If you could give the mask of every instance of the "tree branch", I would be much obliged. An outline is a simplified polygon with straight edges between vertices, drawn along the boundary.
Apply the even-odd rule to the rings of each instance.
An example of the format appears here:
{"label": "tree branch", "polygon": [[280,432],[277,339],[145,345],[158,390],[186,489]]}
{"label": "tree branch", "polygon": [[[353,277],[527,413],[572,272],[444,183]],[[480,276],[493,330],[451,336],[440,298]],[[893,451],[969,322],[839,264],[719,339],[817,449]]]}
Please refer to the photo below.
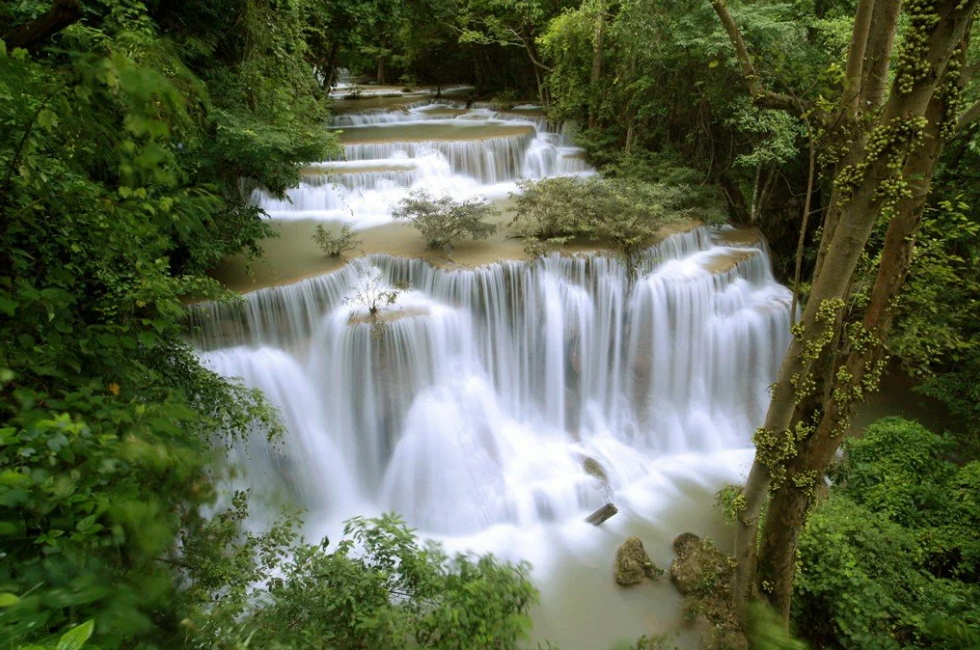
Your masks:
{"label": "tree branch", "polygon": [[876,4],[875,0],[859,0],[855,16],[847,60],[844,87],[842,98],[841,108],[851,119],[855,119],[859,110],[860,89],[862,84],[865,54],[871,29],[873,9]]}
{"label": "tree branch", "polygon": [[2,39],[9,49],[17,48],[30,49],[37,46],[51,36],[81,19],[82,15],[82,7],[79,0],[56,0],[51,8],[44,14],[29,22],[14,28],[3,35]]}
{"label": "tree branch", "polygon": [[888,82],[890,62],[903,0],[876,0],[872,14],[872,29],[867,41],[863,71],[862,89],[859,100],[861,111],[876,110],[883,101]]}
{"label": "tree branch", "polygon": [[809,145],[809,155],[808,178],[804,209],[796,254],[793,290],[793,296],[791,310],[791,323],[795,325],[799,296],[799,290],[804,249],[807,228],[811,211],[815,173],[816,149],[813,132],[809,119],[804,119]]}
{"label": "tree branch", "polygon": [[733,45],[751,96],[754,102],[760,106],[784,111],[800,117],[806,109],[790,96],[770,91],[764,88],[760,78],[755,69],[738,27],[728,10],[725,0],[710,0],[712,6],[719,17]]}
{"label": "tree branch", "polygon": [[977,121],[980,116],[980,100],[977,100],[962,112],[957,121],[957,131],[961,131],[967,128]]}

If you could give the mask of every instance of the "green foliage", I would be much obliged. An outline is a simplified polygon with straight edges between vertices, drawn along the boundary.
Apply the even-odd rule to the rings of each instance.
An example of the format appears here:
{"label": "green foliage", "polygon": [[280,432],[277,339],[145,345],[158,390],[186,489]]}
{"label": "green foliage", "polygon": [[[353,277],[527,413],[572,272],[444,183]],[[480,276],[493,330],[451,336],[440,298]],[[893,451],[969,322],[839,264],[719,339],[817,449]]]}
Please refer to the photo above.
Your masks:
{"label": "green foliage", "polygon": [[331,552],[327,542],[308,544],[298,541],[287,519],[264,538],[251,538],[252,547],[235,555],[230,571],[222,570],[209,584],[220,584],[232,579],[232,588],[210,599],[211,604],[191,617],[192,646],[204,648],[276,647],[283,648],[358,648],[407,647],[450,649],[509,649],[525,638],[530,627],[529,609],[537,600],[537,593],[526,578],[530,567],[497,562],[493,557],[458,554],[450,558],[437,543],[423,543],[393,514],[376,519],[355,518],[346,523],[345,536]]}
{"label": "green foliage", "polygon": [[679,187],[683,192],[683,209],[687,211],[689,216],[710,225],[721,225],[727,221],[726,202],[723,193],[717,185],[705,183],[703,174],[685,164],[678,154],[667,151],[656,152],[642,150],[631,153],[612,152],[599,159],[601,173],[606,177]]}
{"label": "green foliage", "polygon": [[313,239],[325,254],[332,257],[337,257],[349,251],[357,249],[362,243],[361,239],[356,235],[356,231],[348,224],[343,225],[337,234],[333,234],[327,231],[323,224],[318,224],[314,233]]}
{"label": "green foliage", "polygon": [[975,639],[980,626],[980,539],[975,535],[980,523],[980,463],[956,466],[942,458],[950,443],[913,422],[887,418],[867,428],[864,438],[847,440],[844,461],[834,476],[836,483],[829,500],[814,510],[800,539],[800,557],[794,612],[797,627],[817,642],[852,649],[905,648],[969,648],[962,640]]}
{"label": "green foliage", "polygon": [[746,635],[752,650],[807,650],[807,644],[793,637],[776,614],[763,603],[757,601],[750,604],[747,619],[747,628]]}
{"label": "green foliage", "polygon": [[732,523],[738,522],[745,509],[746,504],[742,486],[730,483],[723,486],[716,494],[716,504],[721,510],[726,520]]}
{"label": "green foliage", "polygon": [[[694,165],[707,170],[701,177],[734,176],[747,194],[752,194],[756,166],[770,167],[797,158],[799,125],[791,117],[754,107],[743,94],[730,91],[745,84],[727,36],[708,2],[693,0],[665,3],[654,0],[630,0],[609,4],[603,16],[596,14],[597,3],[586,2],[555,17],[538,40],[544,59],[553,67],[546,78],[553,102],[548,111],[557,119],[593,120],[595,125],[582,136],[592,155],[600,157],[621,152],[677,150]],[[812,16],[813,9],[801,2],[732,4],[740,27],[758,64],[767,84],[793,88],[800,93],[829,90],[827,82],[813,89],[813,80],[842,50],[829,47]],[[604,32],[600,79],[593,80],[596,29],[601,20]]]}
{"label": "green foliage", "polygon": [[416,190],[402,200],[392,213],[393,218],[407,220],[420,232],[428,248],[450,254],[457,243],[467,238],[484,239],[494,234],[498,228],[487,220],[497,217],[498,211],[490,203],[477,199],[457,201],[447,195],[439,198],[434,198],[426,190]]}
{"label": "green foliage", "polygon": [[687,188],[620,178],[580,177],[559,177],[536,182],[524,181],[519,183],[521,192],[514,195],[516,211],[513,223],[518,234],[529,241],[533,251],[539,245],[562,245],[579,238],[593,241],[608,242],[623,254],[631,268],[635,267],[640,253],[655,243],[661,228],[666,224],[691,217],[687,204]]}
{"label": "green foliage", "polygon": [[91,619],[72,628],[67,631],[51,645],[40,645],[34,644],[27,646],[23,646],[20,650],[81,650],[86,647],[92,650],[98,650],[96,646],[86,643],[91,636],[94,630],[94,621]]}
{"label": "green foliage", "polygon": [[980,329],[975,315],[980,309],[980,267],[975,263],[980,257],[980,196],[978,178],[978,132],[975,128],[947,144],[933,183],[932,196],[924,214],[908,279],[898,304],[895,325],[887,344],[909,373],[922,380],[920,391],[943,402],[957,421],[959,453],[968,458],[980,458]]}
{"label": "green foliage", "polygon": [[[980,429],[980,332],[975,315],[980,308],[980,270],[975,262],[980,256],[980,224],[975,211],[955,187],[950,189],[949,198],[940,198],[925,212],[907,284],[899,302],[895,328],[889,340],[889,347],[901,360],[910,373],[924,379],[920,392],[942,400],[961,424],[965,434],[961,438],[965,452],[975,459],[980,451],[977,441]],[[980,196],[970,194],[970,201],[980,200]],[[938,191],[942,192],[945,184],[940,184]]]}
{"label": "green foliage", "polygon": [[[205,527],[201,512],[215,500],[214,480],[224,473],[212,450],[257,425],[276,435],[279,420],[261,397],[204,369],[184,341],[184,302],[188,299],[230,299],[204,272],[225,254],[258,252],[258,241],[269,233],[260,211],[248,205],[241,178],[280,194],[297,181],[302,164],[324,157],[331,142],[317,123],[325,111],[309,92],[315,75],[306,62],[295,2],[272,9],[267,3],[233,0],[223,3],[142,3],[138,1],[86,3],[84,16],[32,53],[0,47],[0,393],[0,589],[8,605],[0,611],[0,649],[29,644],[55,645],[67,630],[93,619],[92,642],[104,648],[171,646],[184,613],[174,569],[185,534]],[[17,25],[46,10],[47,3],[4,3],[4,20]]]}

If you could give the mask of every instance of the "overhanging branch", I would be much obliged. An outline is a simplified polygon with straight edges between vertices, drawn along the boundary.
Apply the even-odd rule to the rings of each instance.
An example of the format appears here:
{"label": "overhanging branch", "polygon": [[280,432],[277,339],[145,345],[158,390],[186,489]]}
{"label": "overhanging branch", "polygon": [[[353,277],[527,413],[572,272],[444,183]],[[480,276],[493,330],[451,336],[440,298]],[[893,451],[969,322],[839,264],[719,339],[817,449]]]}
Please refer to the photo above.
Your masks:
{"label": "overhanging branch", "polygon": [[33,48],[45,41],[49,37],[81,19],[82,15],[82,7],[79,0],[55,0],[54,4],[46,13],[27,23],[18,26],[4,34],[2,38],[8,49],[18,48],[29,49]]}
{"label": "overhanging branch", "polygon": [[782,110],[800,117],[805,111],[805,107],[799,102],[790,96],[777,93],[765,89],[755,69],[739,29],[728,9],[725,0],[710,0],[712,6],[722,23],[734,48],[751,96],[755,104],[768,108]]}

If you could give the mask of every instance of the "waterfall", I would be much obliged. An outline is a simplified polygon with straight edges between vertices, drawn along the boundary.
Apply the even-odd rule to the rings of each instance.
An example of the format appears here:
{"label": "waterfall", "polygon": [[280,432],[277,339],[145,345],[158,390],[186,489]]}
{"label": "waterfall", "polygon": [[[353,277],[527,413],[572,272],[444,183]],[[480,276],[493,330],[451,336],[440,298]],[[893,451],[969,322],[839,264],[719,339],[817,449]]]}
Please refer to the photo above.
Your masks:
{"label": "waterfall", "polygon": [[[578,519],[622,491],[642,483],[652,461],[678,454],[713,453],[747,446],[768,405],[767,391],[789,342],[790,292],[774,281],[765,245],[733,245],[718,232],[702,228],[673,236],[647,252],[643,274],[631,279],[618,261],[601,255],[551,256],[532,262],[503,262],[469,270],[438,270],[423,262],[373,254],[330,274],[246,294],[242,303],[194,305],[189,314],[191,338],[211,368],[262,389],[283,414],[291,439],[256,471],[281,474],[310,507],[347,517],[352,500],[399,512],[424,530],[448,534],[474,533],[502,523],[529,526]],[[375,319],[368,314],[371,302],[388,289],[399,292],[393,304],[382,304]],[[597,460],[609,478],[604,483],[583,468],[585,458]]]}
{"label": "waterfall", "polygon": [[571,145],[571,130],[552,123],[533,107],[518,107],[509,111],[497,111],[489,105],[470,106],[446,100],[428,100],[397,109],[376,110],[333,116],[329,126],[338,132],[341,149],[337,160],[323,161],[305,170],[299,186],[288,191],[285,198],[277,198],[262,188],[251,189],[251,201],[277,219],[341,220],[361,229],[389,222],[392,208],[412,190],[422,189],[437,195],[448,193],[455,198],[499,198],[516,189],[516,180],[595,173],[585,159],[583,149]]}

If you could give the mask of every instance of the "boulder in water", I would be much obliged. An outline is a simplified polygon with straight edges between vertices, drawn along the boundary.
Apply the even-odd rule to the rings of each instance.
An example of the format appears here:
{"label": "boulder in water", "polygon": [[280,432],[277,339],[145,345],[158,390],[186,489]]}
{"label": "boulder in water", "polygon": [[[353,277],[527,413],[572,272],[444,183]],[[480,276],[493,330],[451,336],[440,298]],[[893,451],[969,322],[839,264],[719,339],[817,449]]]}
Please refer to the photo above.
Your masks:
{"label": "boulder in water", "polygon": [[673,540],[672,545],[674,551],[678,558],[685,557],[696,548],[700,546],[701,542],[700,538],[693,533],[687,532],[679,535]]}
{"label": "boulder in water", "polygon": [[691,533],[685,533],[674,539],[673,547],[677,556],[670,565],[670,578],[683,596],[704,597],[711,592],[726,592],[729,588],[734,572],[733,560],[717,549],[710,540],[704,540]]}
{"label": "boulder in water", "polygon": [[617,550],[616,558],[615,579],[620,586],[633,586],[639,584],[646,578],[655,579],[663,575],[664,571],[653,564],[646,552],[640,539],[634,536],[629,536]]}
{"label": "boulder in water", "polygon": [[746,637],[742,632],[733,605],[731,590],[735,566],[734,560],[718,550],[710,540],[701,538],[691,533],[684,533],[673,540],[673,547],[677,556],[670,565],[670,579],[685,599],[684,610],[698,629],[704,650],[745,650],[748,646]]}

